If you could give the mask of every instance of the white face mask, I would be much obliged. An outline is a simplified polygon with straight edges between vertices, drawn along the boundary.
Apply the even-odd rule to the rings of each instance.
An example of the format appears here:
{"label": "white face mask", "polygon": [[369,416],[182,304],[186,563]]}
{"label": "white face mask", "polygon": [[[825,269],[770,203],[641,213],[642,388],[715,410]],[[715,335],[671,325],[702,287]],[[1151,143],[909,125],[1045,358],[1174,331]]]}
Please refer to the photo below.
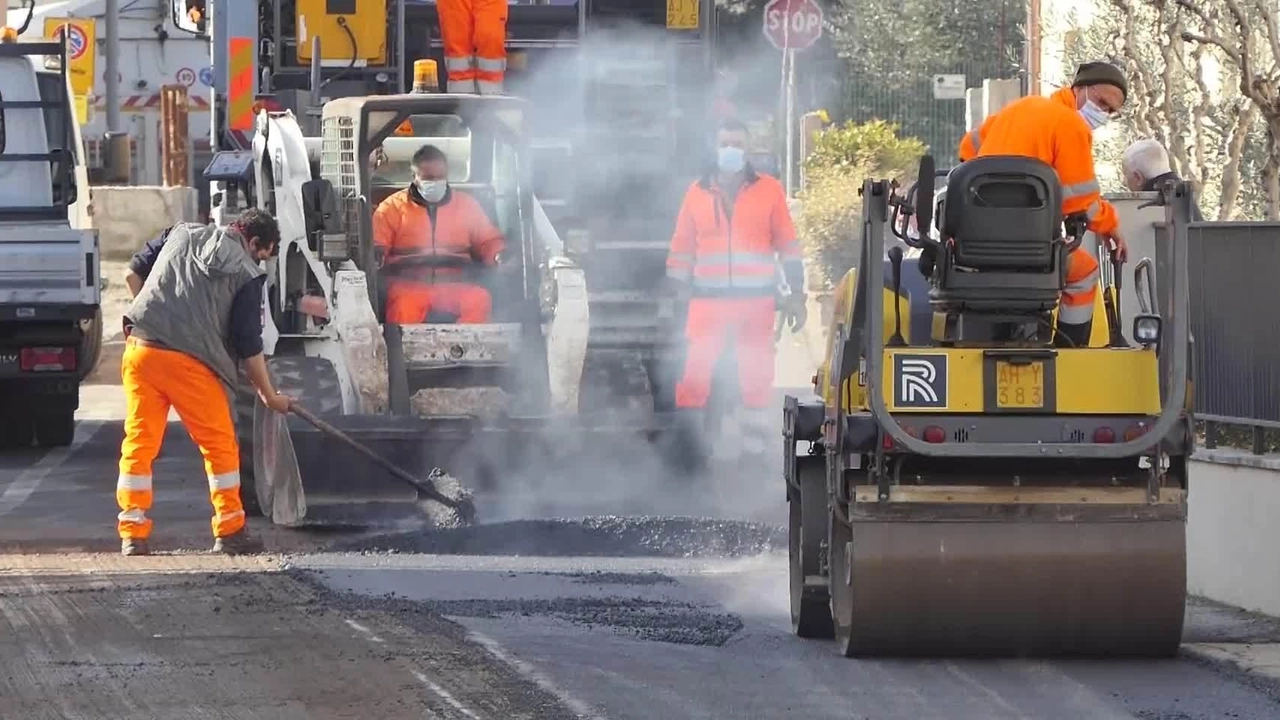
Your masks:
{"label": "white face mask", "polygon": [[1090,99],[1086,92],[1086,103],[1080,108],[1079,112],[1091,129],[1096,130],[1106,125],[1109,119],[1109,115]]}
{"label": "white face mask", "polygon": [[437,203],[442,200],[447,190],[447,181],[441,180],[416,180],[415,183],[418,190],[423,199],[429,203]]}

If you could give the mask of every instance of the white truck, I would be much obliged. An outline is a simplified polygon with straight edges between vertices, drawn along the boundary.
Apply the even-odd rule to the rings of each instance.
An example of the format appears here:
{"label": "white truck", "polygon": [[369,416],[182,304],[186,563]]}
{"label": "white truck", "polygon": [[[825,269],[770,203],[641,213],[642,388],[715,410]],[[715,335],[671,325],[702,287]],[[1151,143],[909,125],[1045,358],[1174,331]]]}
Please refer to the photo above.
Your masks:
{"label": "white truck", "polygon": [[69,445],[73,438],[80,383],[96,360],[101,346],[100,265],[97,230],[86,228],[84,204],[88,201],[82,150],[66,75],[66,48],[62,42],[18,40],[10,31],[0,36],[0,407],[0,448],[23,447],[36,443],[45,447]]}

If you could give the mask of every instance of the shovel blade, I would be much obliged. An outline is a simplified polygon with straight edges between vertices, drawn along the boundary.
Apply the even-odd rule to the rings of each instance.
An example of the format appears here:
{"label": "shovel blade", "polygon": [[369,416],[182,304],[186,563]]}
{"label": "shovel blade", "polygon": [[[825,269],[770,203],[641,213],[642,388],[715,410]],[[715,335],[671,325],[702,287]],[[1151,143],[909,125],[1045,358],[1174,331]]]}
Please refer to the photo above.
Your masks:
{"label": "shovel blade", "polygon": [[264,514],[269,516],[274,524],[286,526],[298,526],[305,520],[307,512],[306,498],[303,490],[300,470],[290,433],[286,416],[269,410],[260,402],[255,405],[254,419],[255,437],[259,439],[254,448],[254,467],[258,500]]}

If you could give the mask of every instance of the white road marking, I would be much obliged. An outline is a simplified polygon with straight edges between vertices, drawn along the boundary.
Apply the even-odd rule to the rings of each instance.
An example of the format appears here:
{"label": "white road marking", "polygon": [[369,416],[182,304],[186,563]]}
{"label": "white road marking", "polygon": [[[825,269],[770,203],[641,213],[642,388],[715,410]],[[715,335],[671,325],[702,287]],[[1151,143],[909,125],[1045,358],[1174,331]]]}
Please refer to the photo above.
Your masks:
{"label": "white road marking", "polygon": [[[458,712],[473,720],[481,720],[481,718],[455,698],[443,687],[433,681],[423,673],[415,669],[411,671],[415,678]],[[370,641],[377,644],[383,644],[385,641],[377,635],[369,628],[349,618],[344,618],[345,624],[354,629]]]}
{"label": "white road marking", "polygon": [[362,634],[368,639],[377,644],[383,644],[384,640],[372,632],[372,630],[353,620],[349,619],[343,620],[346,624]]}
{"label": "white road marking", "polygon": [[480,717],[466,707],[441,686],[429,679],[426,675],[419,671],[413,670],[412,672],[415,677],[448,704],[456,710],[472,720],[480,720]]}
{"label": "white road marking", "polygon": [[79,422],[72,442],[69,446],[48,452],[33,466],[21,472],[0,495],[0,516],[4,516],[21,506],[38,488],[49,474],[65,463],[103,427],[103,422]]}
{"label": "white road marking", "polygon": [[550,679],[531,665],[508,654],[495,640],[475,631],[468,631],[468,637],[479,644],[494,657],[510,667],[519,674],[559,700],[579,718],[586,720],[606,720],[594,708],[563,690]]}

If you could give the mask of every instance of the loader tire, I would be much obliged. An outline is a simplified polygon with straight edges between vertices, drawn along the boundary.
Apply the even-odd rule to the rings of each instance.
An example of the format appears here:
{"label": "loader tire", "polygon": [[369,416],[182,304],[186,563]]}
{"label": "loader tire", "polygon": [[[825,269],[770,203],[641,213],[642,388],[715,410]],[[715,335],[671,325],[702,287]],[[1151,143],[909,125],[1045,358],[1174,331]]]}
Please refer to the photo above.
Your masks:
{"label": "loader tire", "polygon": [[789,551],[790,603],[793,632],[800,638],[832,639],[834,631],[828,586],[806,587],[806,577],[820,576],[822,572],[820,553],[827,534],[827,493],[825,479],[825,459],[821,456],[797,457],[796,482],[801,488],[789,487]]}
{"label": "loader tire", "polygon": [[[267,359],[267,367],[277,391],[291,397],[305,408],[317,414],[340,413],[342,409],[342,394],[336,370],[329,360],[312,356],[278,356]],[[255,405],[259,403],[256,392],[243,377],[237,389],[235,410],[240,459],[241,497],[246,513],[251,516],[263,516],[254,476],[254,454],[253,421]],[[290,425],[295,426],[297,421],[291,418]]]}

